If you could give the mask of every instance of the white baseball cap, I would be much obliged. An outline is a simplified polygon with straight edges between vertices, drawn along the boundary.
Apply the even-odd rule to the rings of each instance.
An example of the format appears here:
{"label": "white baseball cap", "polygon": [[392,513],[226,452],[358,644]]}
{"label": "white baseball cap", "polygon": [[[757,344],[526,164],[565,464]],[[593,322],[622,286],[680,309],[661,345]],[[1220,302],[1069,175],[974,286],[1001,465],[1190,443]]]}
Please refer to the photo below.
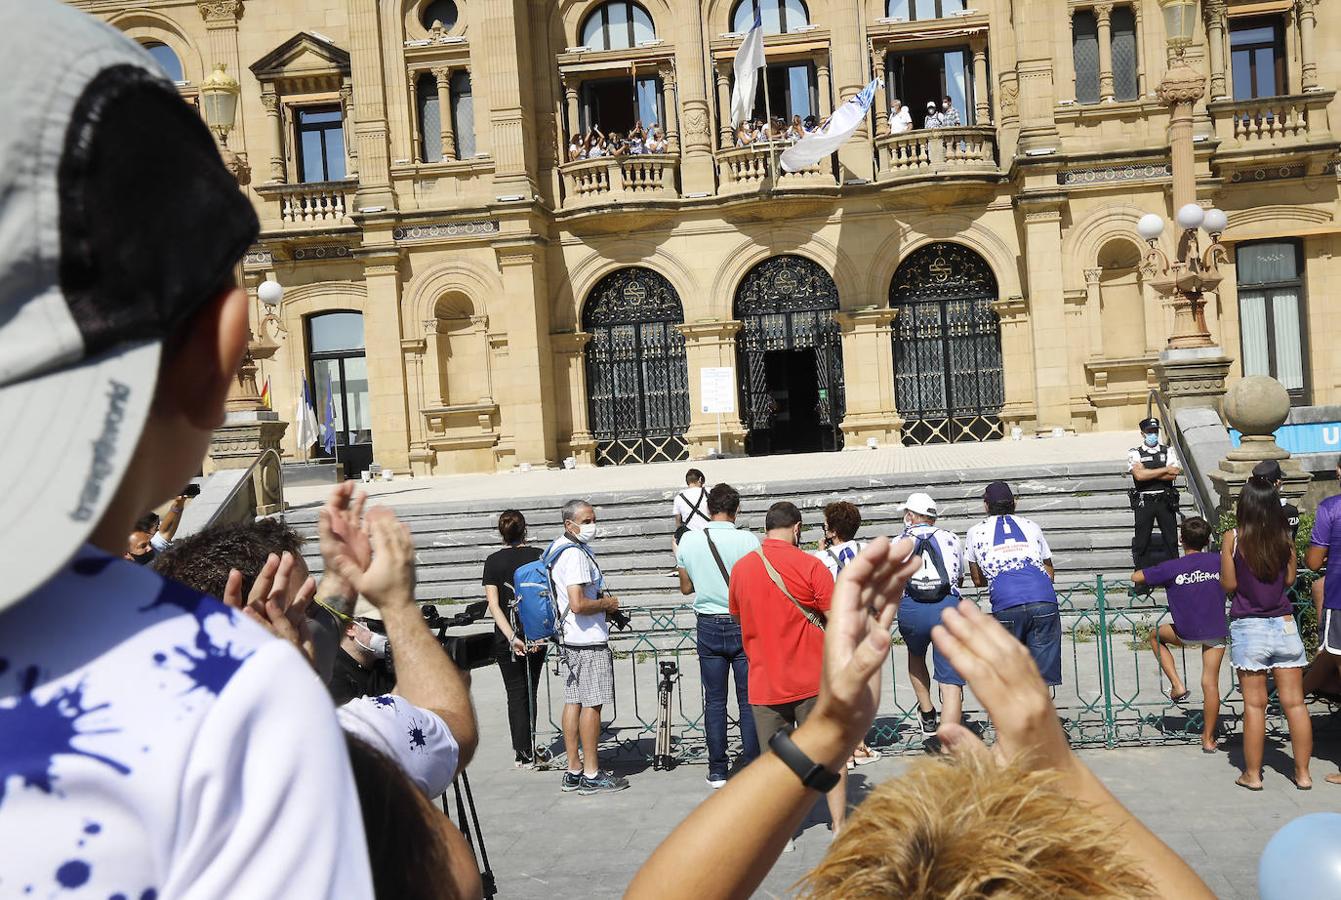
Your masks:
{"label": "white baseball cap", "polygon": [[911,494],[906,502],[898,507],[899,512],[908,511],[917,514],[934,518],[939,515],[936,503],[929,494],[922,492],[916,492]]}
{"label": "white baseball cap", "polygon": [[0,471],[7,475],[0,511],[0,611],[14,604],[58,571],[88,538],[119,488],[149,416],[165,342],[234,279],[232,270],[259,231],[254,211],[224,166],[208,129],[142,48],[110,26],[55,0],[25,0],[0,3],[0,188],[0,417],[6,436],[0,443]]}

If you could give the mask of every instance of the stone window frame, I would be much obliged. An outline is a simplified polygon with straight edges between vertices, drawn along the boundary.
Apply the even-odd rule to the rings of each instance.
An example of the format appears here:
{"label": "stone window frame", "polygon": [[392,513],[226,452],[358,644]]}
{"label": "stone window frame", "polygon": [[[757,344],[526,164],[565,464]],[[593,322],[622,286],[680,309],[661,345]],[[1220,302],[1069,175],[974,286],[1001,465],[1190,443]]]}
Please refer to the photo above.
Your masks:
{"label": "stone window frame", "polygon": [[[300,32],[268,53],[250,67],[261,89],[261,100],[269,121],[270,139],[269,177],[258,187],[297,183],[297,109],[305,107],[336,104],[340,107],[344,134],[345,165],[346,176],[341,183],[356,181],[358,177],[358,157],[352,116],[353,94],[351,71],[348,53],[322,36],[308,32]],[[284,61],[296,51],[304,47],[326,60],[326,66],[318,71],[304,71],[300,74],[286,73]]]}
{"label": "stone window frame", "polygon": [[[1148,75],[1150,67],[1147,57],[1147,41],[1144,37],[1143,4],[1138,0],[1127,2],[1113,2],[1109,0],[1072,0],[1068,3],[1069,31],[1071,38],[1067,45],[1068,52],[1064,56],[1064,67],[1069,74],[1072,87],[1068,103],[1087,108],[1098,105],[1140,103],[1148,94]],[[1115,91],[1112,55],[1113,40],[1112,15],[1119,8],[1126,8],[1131,12],[1136,46],[1135,57],[1136,97],[1118,99]],[[1081,100],[1076,89],[1079,74],[1076,70],[1073,57],[1075,42],[1075,15],[1081,12],[1091,13],[1095,17],[1098,47],[1098,101]]]}
{"label": "stone window frame", "polygon": [[[764,42],[767,65],[808,62],[813,64],[820,119],[828,117],[835,109],[832,82],[832,65],[828,29],[812,24],[805,31],[764,35]],[[716,109],[716,151],[722,152],[734,149],[734,132],[729,121],[734,59],[744,35],[728,32],[713,40],[709,51],[717,96]]]}
{"label": "stone window frame", "polygon": [[[990,48],[991,41],[988,17],[978,12],[972,16],[882,24],[868,30],[872,56],[883,76],[885,61],[891,53],[965,49],[967,58],[972,99],[972,110],[959,110],[966,127],[994,127],[997,123],[993,110],[994,89]],[[894,86],[883,77],[872,105],[872,113],[877,114],[875,135],[887,135],[889,127],[889,93]],[[968,118],[973,118],[973,125],[968,125]]]}

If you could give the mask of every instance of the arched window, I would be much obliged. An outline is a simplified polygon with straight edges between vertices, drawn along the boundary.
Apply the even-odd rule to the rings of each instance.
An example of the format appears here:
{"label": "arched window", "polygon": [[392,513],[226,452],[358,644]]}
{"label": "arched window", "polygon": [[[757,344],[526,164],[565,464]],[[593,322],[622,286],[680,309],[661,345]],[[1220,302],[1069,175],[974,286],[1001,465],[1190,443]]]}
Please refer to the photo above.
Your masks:
{"label": "arched window", "polygon": [[966,5],[964,0],[886,0],[886,14],[889,18],[909,20],[925,20],[943,18],[965,11]]}
{"label": "arched window", "polygon": [[742,399],[741,420],[749,432],[746,449],[752,455],[841,449],[845,394],[840,331],[834,315],[839,306],[838,290],[832,276],[815,261],[796,255],[779,255],[763,261],[747,272],[737,289],[732,310],[743,326],[737,344]]}
{"label": "arched window", "polygon": [[686,355],[683,335],[673,326],[684,321],[682,304],[672,284],[661,274],[639,266],[614,270],[599,281],[587,299],[582,312],[582,329],[592,335],[586,350],[589,426],[596,443],[596,460],[599,465],[680,460],[689,456],[684,434],[690,423]]}
{"label": "arched window", "polygon": [[451,30],[455,25],[458,18],[458,12],[456,4],[453,0],[432,0],[423,7],[420,16],[420,21],[425,29],[431,31],[434,26],[435,22],[440,22],[443,30]]}
{"label": "arched window", "polygon": [[656,39],[655,28],[651,16],[642,6],[629,0],[611,0],[591,12],[584,22],[580,32],[582,45],[593,50],[627,49],[635,47],[640,43]]}
{"label": "arched window", "polygon": [[169,79],[175,82],[181,82],[186,81],[182,64],[176,53],[164,43],[155,41],[145,41],[142,45],[163,71]]}
{"label": "arched window", "polygon": [[899,264],[890,287],[890,305],[899,310],[893,329],[896,406],[905,423],[902,438],[904,445],[1000,439],[1003,430],[1000,414],[1005,399],[999,318],[991,303],[998,298],[996,278],[982,256],[958,243],[938,242],[918,248]]}
{"label": "arched window", "polygon": [[810,24],[808,10],[803,0],[740,0],[732,13],[732,32],[745,33],[751,28],[757,10],[761,18],[764,34],[777,34],[795,31]]}
{"label": "arched window", "polygon": [[420,161],[427,163],[441,162],[443,155],[441,128],[442,122],[436,76],[429,71],[420,75],[416,81],[416,99],[419,117],[420,143]]}

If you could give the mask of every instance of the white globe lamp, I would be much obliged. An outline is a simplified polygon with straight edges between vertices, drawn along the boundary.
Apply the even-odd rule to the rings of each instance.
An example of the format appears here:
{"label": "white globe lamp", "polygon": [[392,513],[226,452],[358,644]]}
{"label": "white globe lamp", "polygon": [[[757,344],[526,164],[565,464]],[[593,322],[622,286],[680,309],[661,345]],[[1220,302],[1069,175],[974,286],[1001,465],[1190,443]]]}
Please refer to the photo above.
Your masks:
{"label": "white globe lamp", "polygon": [[1201,226],[1205,217],[1205,212],[1200,205],[1193,203],[1187,203],[1178,210],[1176,216],[1177,224],[1184,229],[1195,229]]}
{"label": "white globe lamp", "polygon": [[1221,234],[1226,230],[1228,223],[1226,214],[1221,210],[1217,208],[1211,208],[1205,212],[1203,226],[1207,232],[1213,236],[1217,236]]}
{"label": "white globe lamp", "polygon": [[279,283],[272,280],[267,280],[258,285],[257,292],[258,299],[269,308],[273,311],[281,302],[284,291],[283,287]]}
{"label": "white globe lamp", "polygon": [[1164,219],[1157,213],[1147,213],[1140,218],[1137,224],[1137,231],[1145,241],[1152,242],[1158,239],[1164,230]]}

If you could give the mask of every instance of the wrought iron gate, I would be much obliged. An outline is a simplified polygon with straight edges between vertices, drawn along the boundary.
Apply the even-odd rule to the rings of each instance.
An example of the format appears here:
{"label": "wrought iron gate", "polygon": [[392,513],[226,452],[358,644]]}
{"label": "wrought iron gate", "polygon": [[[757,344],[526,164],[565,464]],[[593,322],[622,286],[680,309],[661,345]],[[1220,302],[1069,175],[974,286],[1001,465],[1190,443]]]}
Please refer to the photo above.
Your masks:
{"label": "wrought iron gate", "polygon": [[582,316],[583,329],[593,335],[585,353],[590,427],[596,442],[597,465],[681,460],[689,456],[684,436],[690,417],[684,338],[673,326],[683,321],[682,305],[672,285],[662,275],[644,268],[634,267],[614,271],[600,280],[587,299]]}
{"label": "wrought iron gate", "polygon": [[900,311],[892,327],[897,409],[904,420],[903,443],[916,444],[990,440],[1002,437],[1001,410],[1005,400],[999,318],[990,305],[997,295],[996,279],[980,255],[958,244],[942,242],[921,247],[900,264],[890,287],[890,303]]}
{"label": "wrought iron gate", "polygon": [[825,449],[842,449],[841,423],[845,413],[845,394],[840,330],[833,316],[839,305],[838,291],[832,277],[816,263],[801,256],[782,255],[763,261],[746,275],[736,293],[733,313],[743,323],[738,345],[741,393],[741,416],[746,432],[771,428],[774,409],[767,382],[765,356],[768,351],[815,348],[819,422],[828,432]]}

